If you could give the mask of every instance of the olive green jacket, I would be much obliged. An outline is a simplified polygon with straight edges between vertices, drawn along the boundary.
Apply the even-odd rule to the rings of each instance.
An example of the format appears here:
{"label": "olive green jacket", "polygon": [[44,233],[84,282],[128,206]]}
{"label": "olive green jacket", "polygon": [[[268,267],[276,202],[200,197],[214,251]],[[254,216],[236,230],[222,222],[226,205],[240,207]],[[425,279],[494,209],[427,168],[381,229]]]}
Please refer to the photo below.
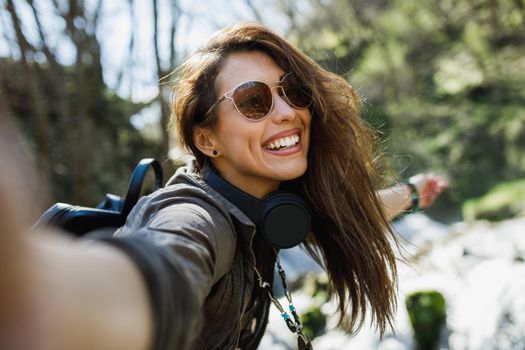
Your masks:
{"label": "olive green jacket", "polygon": [[[254,254],[254,243],[258,253],[265,249],[255,234],[255,225],[236,207],[204,182],[201,177],[186,167],[180,169],[168,182],[167,186],[140,200],[130,214],[125,225],[119,229],[108,242],[124,250],[134,261],[142,273],[149,290],[155,322],[156,334],[152,348],[156,350],[213,349],[256,349],[264,332],[268,317],[269,300],[254,283],[254,268],[256,256],[258,264],[266,280],[272,282],[274,258],[263,254]],[[254,307],[247,309],[249,302],[253,296]]]}

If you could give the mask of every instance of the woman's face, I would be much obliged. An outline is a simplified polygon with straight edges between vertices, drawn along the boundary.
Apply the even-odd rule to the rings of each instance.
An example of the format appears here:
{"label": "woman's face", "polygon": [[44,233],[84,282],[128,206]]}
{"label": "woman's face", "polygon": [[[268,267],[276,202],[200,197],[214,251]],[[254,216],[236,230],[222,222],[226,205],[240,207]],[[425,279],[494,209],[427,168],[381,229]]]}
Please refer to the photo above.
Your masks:
{"label": "woman's face", "polygon": [[[214,166],[225,179],[239,188],[259,198],[277,189],[281,181],[289,180],[299,177],[306,171],[310,134],[311,115],[309,109],[297,109],[288,104],[279,94],[280,88],[272,88],[273,108],[265,119],[258,121],[247,120],[239,113],[230,99],[225,99],[218,104],[216,111],[218,115],[217,123],[213,130],[208,130],[208,142],[218,154],[208,153]],[[241,52],[230,54],[225,61],[215,81],[216,94],[219,98],[240,84],[252,80],[261,81],[271,86],[287,73],[269,56],[259,51]],[[287,137],[291,140],[298,140],[297,144],[277,150],[276,145]]]}

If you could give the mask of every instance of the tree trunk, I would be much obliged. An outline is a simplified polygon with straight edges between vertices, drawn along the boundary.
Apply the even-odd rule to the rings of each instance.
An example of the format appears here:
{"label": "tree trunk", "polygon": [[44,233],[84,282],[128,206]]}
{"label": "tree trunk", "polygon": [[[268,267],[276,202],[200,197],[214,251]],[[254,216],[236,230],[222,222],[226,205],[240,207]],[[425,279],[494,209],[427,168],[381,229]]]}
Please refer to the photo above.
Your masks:
{"label": "tree trunk", "polygon": [[43,178],[45,182],[49,181],[51,167],[49,129],[49,121],[47,117],[47,105],[42,92],[42,85],[40,81],[40,76],[38,68],[35,63],[28,61],[27,54],[35,51],[31,44],[27,40],[22,30],[20,19],[16,11],[16,9],[12,0],[7,0],[6,8],[10,15],[15,32],[22,59],[23,77],[24,85],[27,86],[30,98],[29,104],[34,124],[34,128],[33,139],[38,170]]}
{"label": "tree trunk", "polygon": [[[163,80],[167,74],[167,70],[163,69],[160,57],[159,31],[158,10],[158,0],[153,0],[152,5],[153,5],[154,35],[154,47],[157,70],[157,75],[159,83],[159,99],[161,110],[160,119],[161,141],[161,152],[163,157],[167,157],[170,147],[170,136],[168,131],[168,127],[170,116],[170,95],[167,87],[163,82]],[[174,38],[176,25],[178,19],[172,11],[172,38]],[[174,61],[176,52],[174,48],[174,43],[170,41],[170,50],[171,56],[168,62]],[[165,169],[164,170],[167,174],[171,174],[173,172],[173,168],[169,162],[164,164]],[[171,5],[176,7],[176,1],[174,0]]]}

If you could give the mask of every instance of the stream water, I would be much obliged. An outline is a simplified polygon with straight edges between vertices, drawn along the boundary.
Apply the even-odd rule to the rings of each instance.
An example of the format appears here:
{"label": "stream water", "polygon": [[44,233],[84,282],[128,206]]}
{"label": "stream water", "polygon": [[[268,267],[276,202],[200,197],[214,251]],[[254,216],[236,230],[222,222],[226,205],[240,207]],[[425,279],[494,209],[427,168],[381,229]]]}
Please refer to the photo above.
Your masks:
{"label": "stream water", "polygon": [[[329,302],[322,306],[321,311],[328,315],[325,333],[313,339],[314,350],[344,349],[361,350],[414,350],[413,337],[404,301],[406,295],[420,290],[437,290],[445,297],[447,305],[446,329],[442,333],[440,349],[465,350],[525,350],[525,218],[519,218],[496,223],[480,222],[455,224],[448,226],[433,221],[423,214],[412,214],[396,224],[395,228],[404,239],[406,262],[399,264],[399,305],[395,318],[395,332],[389,329],[381,340],[367,322],[357,335],[346,335],[335,328],[334,304]],[[281,350],[295,349],[296,340],[287,328],[276,310],[271,309],[269,326],[260,348],[264,349]],[[295,279],[310,271],[321,273],[313,261],[298,247],[280,252],[281,260],[289,278]],[[294,303],[299,312],[308,310],[313,300],[298,288],[293,293]]]}

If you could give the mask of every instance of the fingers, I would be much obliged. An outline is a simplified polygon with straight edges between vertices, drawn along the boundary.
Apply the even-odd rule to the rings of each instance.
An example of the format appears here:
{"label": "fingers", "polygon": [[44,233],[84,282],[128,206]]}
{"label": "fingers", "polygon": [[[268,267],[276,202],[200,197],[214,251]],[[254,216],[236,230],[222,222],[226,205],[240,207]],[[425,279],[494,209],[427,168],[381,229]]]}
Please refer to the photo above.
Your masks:
{"label": "fingers", "polygon": [[411,183],[415,185],[418,190],[420,198],[419,199],[419,205],[421,208],[425,208],[431,205],[448,186],[448,181],[444,177],[435,175],[431,173],[420,173],[410,178]]}
{"label": "fingers", "polygon": [[417,182],[416,186],[418,189],[420,198],[419,199],[419,204],[421,208],[425,208],[431,205],[448,186],[448,181],[443,177],[429,173],[427,174],[420,174],[416,175],[415,179]]}

